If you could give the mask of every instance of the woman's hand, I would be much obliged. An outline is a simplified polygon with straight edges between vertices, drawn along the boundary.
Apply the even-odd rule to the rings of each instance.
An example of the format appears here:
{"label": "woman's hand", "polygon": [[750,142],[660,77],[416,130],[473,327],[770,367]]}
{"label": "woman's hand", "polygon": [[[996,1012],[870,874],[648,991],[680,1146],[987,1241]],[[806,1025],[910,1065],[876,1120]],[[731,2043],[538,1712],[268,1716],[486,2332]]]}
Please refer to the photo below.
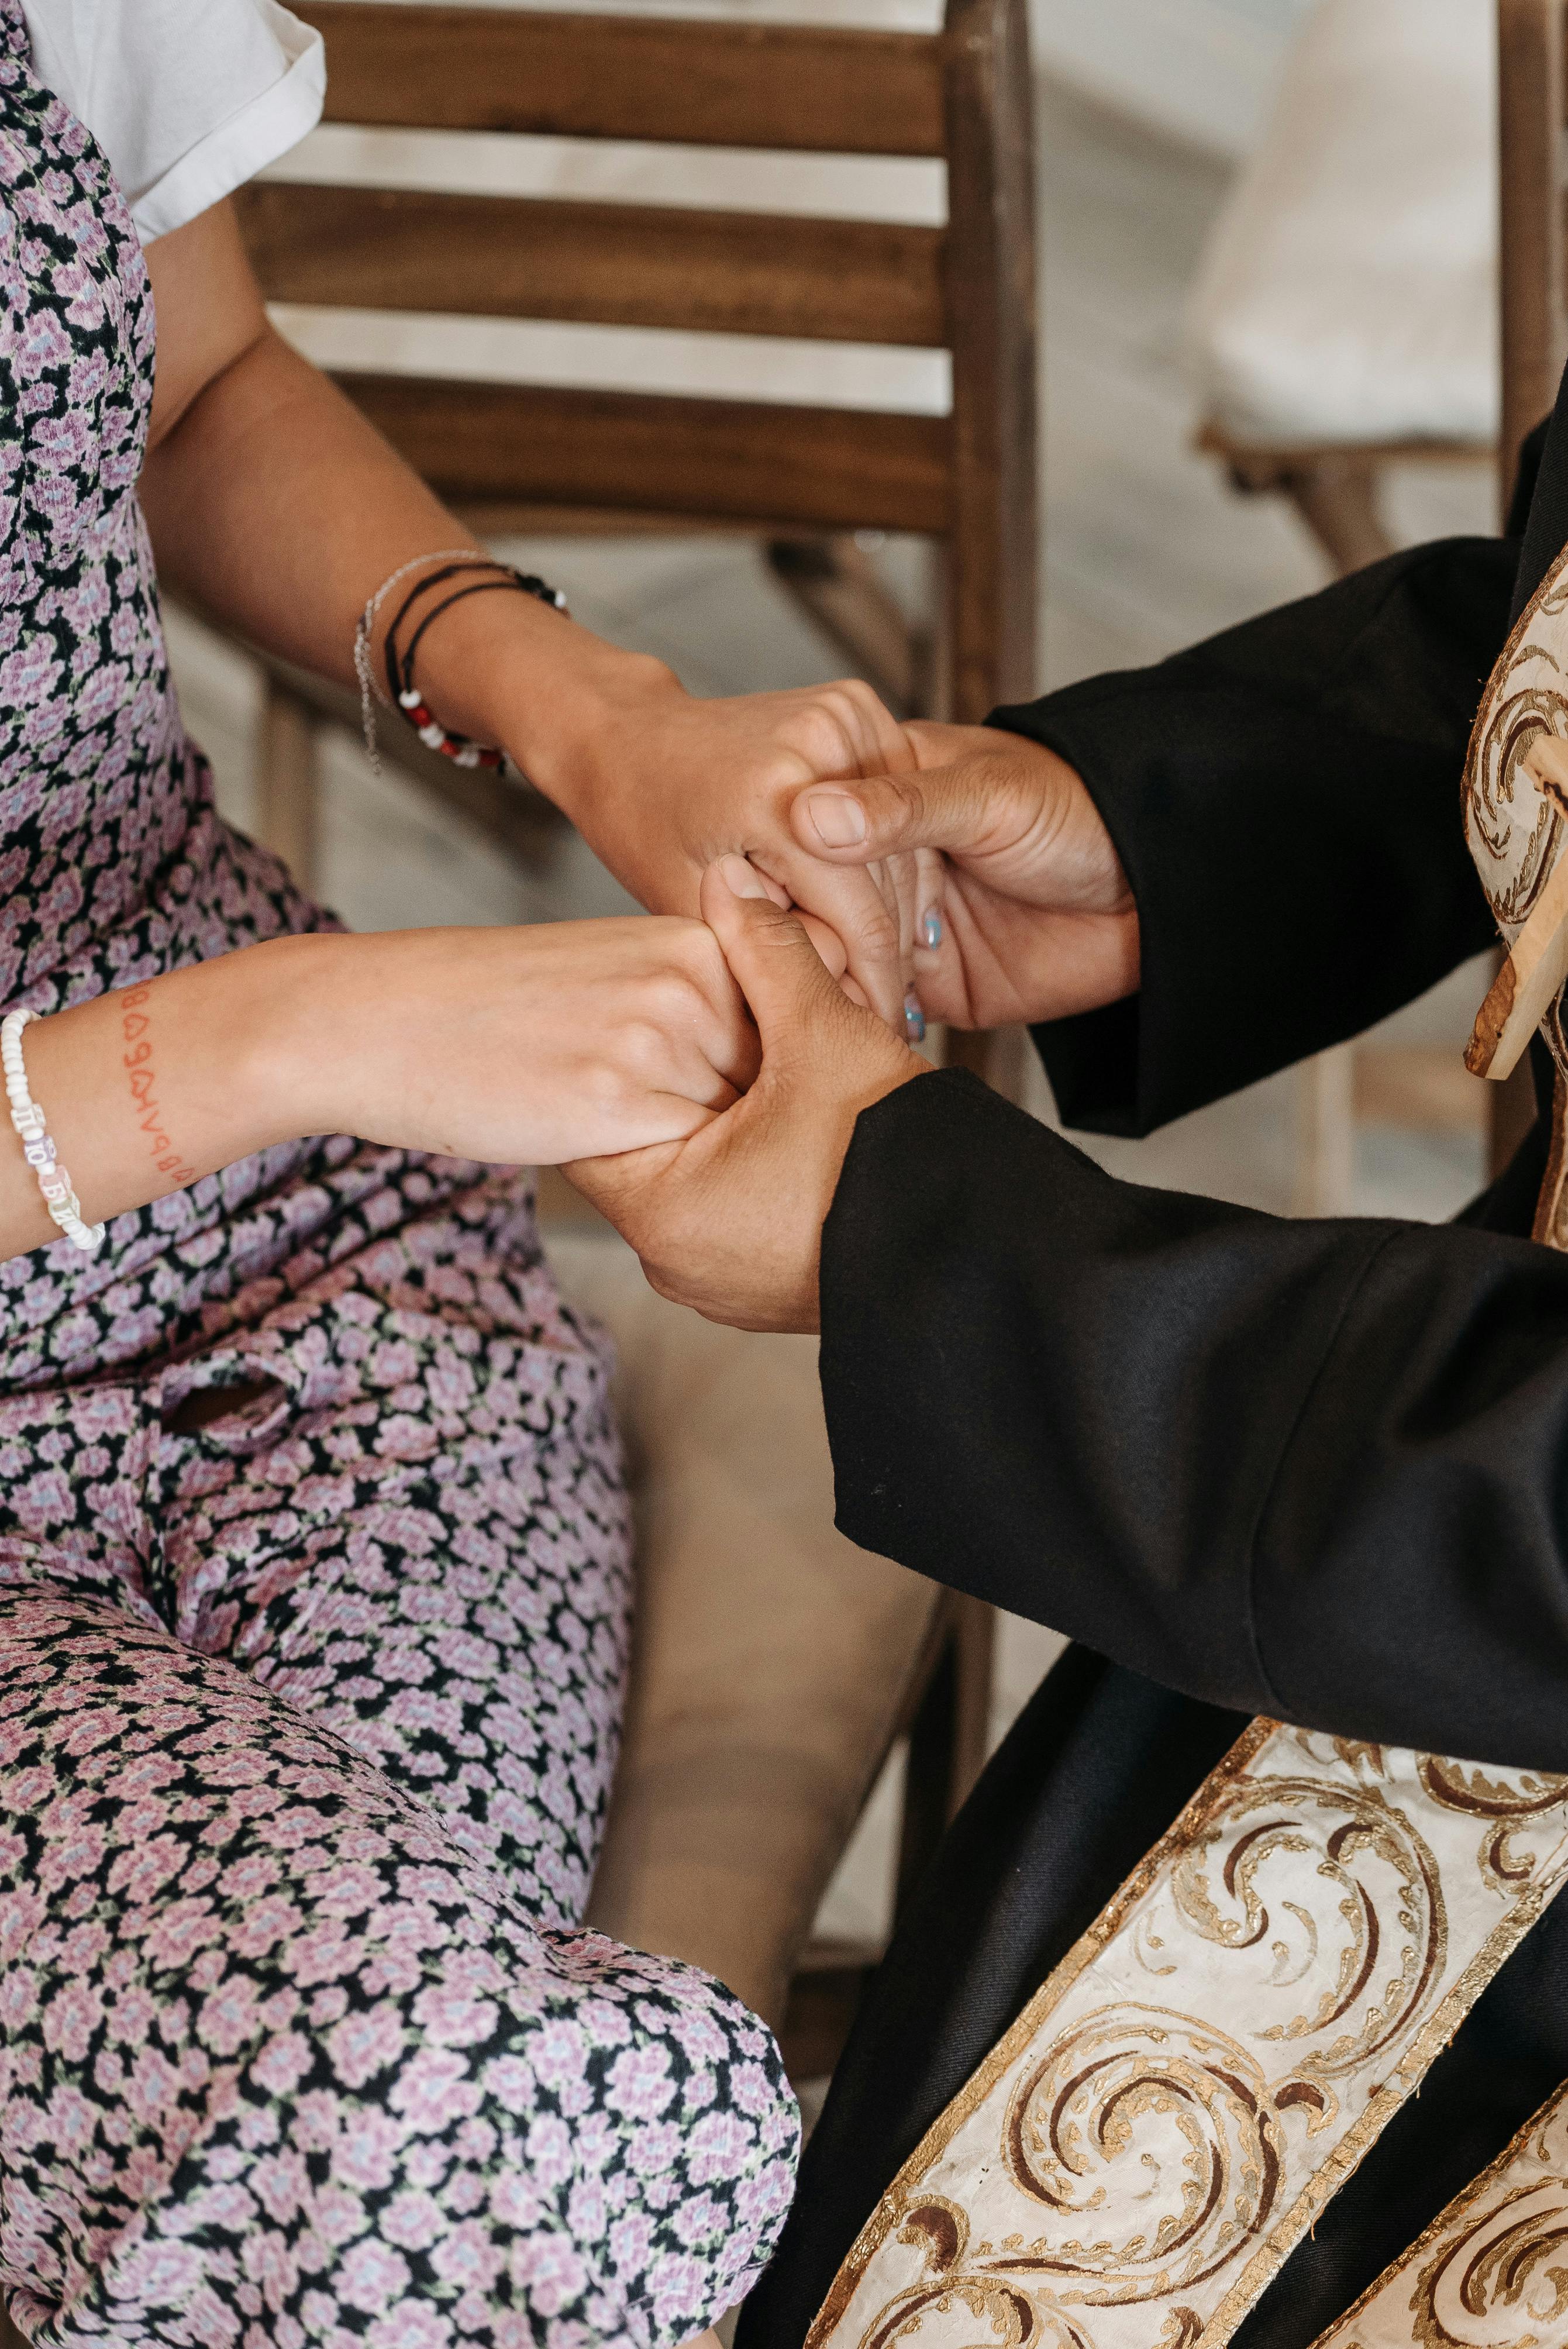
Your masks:
{"label": "woman's hand", "polygon": [[515,928],[436,929],[279,943],[271,1086],[282,1091],[293,1131],[346,1131],[372,1141],[498,1163],[555,1164],[585,1152],[615,1153],[687,1136],[734,1101],[757,1067],[756,1036],[713,935],[699,921],[634,916]]}
{"label": "woman's hand", "polygon": [[[903,773],[915,763],[905,731],[868,686],[852,679],[830,686],[709,699],[690,696],[663,663],[616,653],[562,625],[561,644],[575,688],[526,695],[505,737],[509,750],[537,786],[563,808],[603,861],[642,903],[658,911],[696,914],[704,869],[725,854],[742,854],[783,889],[832,973],[902,1036],[904,995],[911,979],[922,882],[914,855],[896,855],[838,867],[811,854],[789,825],[789,805],[803,784],[820,779]],[[476,631],[512,615],[475,614]]]}
{"label": "woman's hand", "polygon": [[1079,775],[1056,753],[1025,738],[990,728],[950,726],[920,721],[904,730],[919,765],[849,787],[807,788],[792,802],[791,825],[800,845],[841,867],[917,853],[923,882],[913,966],[926,1015],[965,1029],[1054,1019],[1114,1001],[1138,989],[1141,947],[1137,910],[1113,843]]}
{"label": "woman's hand", "polygon": [[[686,1139],[736,1098],[756,1071],[758,1040],[713,934],[696,920],[631,917],[521,928],[433,929],[359,936],[316,935],[274,940],[171,973],[45,1019],[26,1030],[26,1070],[91,1223],[138,1207],[271,1144],[344,1130],[372,1141],[500,1163],[541,1164]],[[19,1144],[0,1150],[0,1257],[56,1237]]]}

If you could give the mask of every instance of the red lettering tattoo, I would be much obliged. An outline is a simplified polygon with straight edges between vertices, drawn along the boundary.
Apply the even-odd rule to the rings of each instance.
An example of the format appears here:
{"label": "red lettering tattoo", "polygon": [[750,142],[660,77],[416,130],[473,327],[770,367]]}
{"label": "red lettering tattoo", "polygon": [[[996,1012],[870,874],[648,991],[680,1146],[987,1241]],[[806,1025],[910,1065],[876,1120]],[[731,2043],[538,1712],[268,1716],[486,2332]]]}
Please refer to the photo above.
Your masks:
{"label": "red lettering tattoo", "polygon": [[153,1061],[150,1016],[139,1008],[150,1001],[150,987],[144,985],[127,989],[122,996],[122,1035],[128,1048],[122,1058],[140,1130],[149,1136],[151,1155],[160,1173],[167,1177],[170,1189],[181,1187],[198,1179],[196,1170],[183,1162],[163,1126],[163,1111],[156,1096],[159,1081]]}

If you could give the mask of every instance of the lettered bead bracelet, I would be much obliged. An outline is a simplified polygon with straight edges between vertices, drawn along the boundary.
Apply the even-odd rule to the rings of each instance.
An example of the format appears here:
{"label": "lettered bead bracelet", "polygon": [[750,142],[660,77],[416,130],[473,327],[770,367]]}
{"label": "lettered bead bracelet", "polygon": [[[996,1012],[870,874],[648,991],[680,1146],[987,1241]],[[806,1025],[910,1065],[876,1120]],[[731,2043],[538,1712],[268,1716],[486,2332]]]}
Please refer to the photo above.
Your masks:
{"label": "lettered bead bracelet", "polygon": [[10,1121],[21,1139],[26,1162],[35,1171],[50,1218],[78,1248],[89,1252],[96,1250],[105,1238],[105,1225],[88,1226],[82,1216],[79,1201],[66,1169],[58,1164],[55,1143],[48,1133],[43,1112],[29,1094],[20,1039],[27,1024],[38,1017],[31,1009],[17,1009],[0,1021],[0,1060],[10,1111]]}

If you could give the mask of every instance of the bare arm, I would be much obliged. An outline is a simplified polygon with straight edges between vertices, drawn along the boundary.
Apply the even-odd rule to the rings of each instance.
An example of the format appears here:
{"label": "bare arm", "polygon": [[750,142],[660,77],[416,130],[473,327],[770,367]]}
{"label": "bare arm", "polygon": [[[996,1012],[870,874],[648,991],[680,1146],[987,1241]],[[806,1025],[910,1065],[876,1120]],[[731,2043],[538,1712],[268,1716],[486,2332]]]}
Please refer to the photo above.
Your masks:
{"label": "bare arm", "polygon": [[[710,936],[693,919],[271,941],[49,1018],[26,1031],[26,1071],[90,1222],[131,1209],[273,1142],[332,1131],[495,1160],[538,1162],[675,1136],[722,1107],[748,1071],[753,1042]],[[787,820],[792,792],[819,773],[859,773],[908,759],[903,735],[864,688],[700,704],[660,664],[617,651],[529,598],[501,594],[473,598],[442,618],[422,647],[420,682],[447,724],[506,745],[655,909],[694,916],[702,862],[733,847],[807,874],[802,900],[841,931],[868,992],[898,1010],[902,939],[876,881],[836,873],[794,848]],[[242,632],[302,663],[346,680],[356,618],[378,583],[410,556],[472,540],[342,397],[271,331],[228,208],[221,205],[149,249],[159,320],[158,378],[141,494],[161,567]],[[20,1147],[0,1125],[0,1257],[56,1237]]]}
{"label": "bare arm", "polygon": [[[616,874],[651,910],[696,916],[701,871],[719,854],[748,853],[816,920],[812,935],[887,1020],[900,1023],[916,918],[913,862],[838,869],[804,850],[788,823],[793,792],[817,777],[904,771],[914,756],[903,732],[866,686],[856,684],[707,701],[689,697],[662,662],[618,650],[531,599],[500,593],[473,597],[444,615],[420,646],[418,681],[437,716],[455,730],[503,746],[537,785],[562,807]],[[411,556],[474,541],[338,391],[270,329],[230,209],[222,204],[150,248],[159,313],[159,392],[141,492],[161,571],[246,636],[304,666],[347,681],[355,624],[375,587]]]}
{"label": "bare arm", "polygon": [[[162,575],[259,645],[320,673],[351,684],[354,630],[370,592],[407,560],[438,548],[480,545],[335,387],[271,328],[230,208],[222,203],[148,249],[160,326],[158,369],[150,444],[139,489]],[[473,597],[444,616],[420,647],[420,683],[449,726],[513,750],[530,771],[554,771],[591,704],[674,686],[661,664],[620,651],[527,597],[499,595]]]}

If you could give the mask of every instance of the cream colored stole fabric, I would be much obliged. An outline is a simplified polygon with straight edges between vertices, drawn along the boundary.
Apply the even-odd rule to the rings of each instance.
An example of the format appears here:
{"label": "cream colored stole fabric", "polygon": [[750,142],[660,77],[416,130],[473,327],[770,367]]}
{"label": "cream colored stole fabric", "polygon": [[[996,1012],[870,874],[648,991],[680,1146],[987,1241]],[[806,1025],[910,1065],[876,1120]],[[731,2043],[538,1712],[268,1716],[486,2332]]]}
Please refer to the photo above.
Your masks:
{"label": "cream colored stole fabric", "polygon": [[1566,2087],[1548,2103],[1498,2160],[1444,2211],[1414,2246],[1319,2343],[1316,2349],[1568,2349],[1568,2093]]}
{"label": "cream colored stole fabric", "polygon": [[[912,2338],[934,2349],[1219,2349],[1441,2050],[1486,1984],[1568,1875],[1568,1778],[1490,1769],[1310,1734],[1263,1720],[1253,1724],[926,2136],[861,2232],[808,2338],[810,2349],[882,2349]],[[1557,2339],[1567,2334],[1396,2330],[1334,2333],[1336,2349]]]}

